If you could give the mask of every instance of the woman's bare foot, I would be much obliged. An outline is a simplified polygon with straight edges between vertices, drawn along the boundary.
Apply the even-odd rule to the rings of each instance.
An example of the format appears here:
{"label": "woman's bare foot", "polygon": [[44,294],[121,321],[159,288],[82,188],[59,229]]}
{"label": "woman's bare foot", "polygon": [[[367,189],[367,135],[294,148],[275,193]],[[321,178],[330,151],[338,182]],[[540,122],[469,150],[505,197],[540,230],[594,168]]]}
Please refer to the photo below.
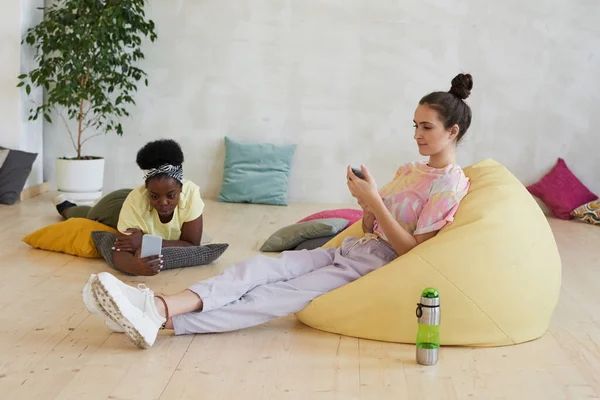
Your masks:
{"label": "woman's bare foot", "polygon": [[173,329],[172,318],[174,316],[196,311],[201,311],[203,307],[203,303],[200,297],[195,293],[189,290],[185,290],[172,296],[162,296],[163,302],[161,298],[155,297],[155,302],[157,310],[162,317],[167,318],[165,303],[167,304],[169,317],[165,325],[165,329]]}
{"label": "woman's bare foot", "polygon": [[[157,297],[154,298],[154,299],[157,310],[160,315],[164,318],[166,318],[166,312],[165,305],[161,299]],[[171,329],[172,331],[173,327],[172,322],[170,317],[169,315],[169,319],[165,322],[165,329]],[[165,300],[166,301],[166,297],[163,297]]]}

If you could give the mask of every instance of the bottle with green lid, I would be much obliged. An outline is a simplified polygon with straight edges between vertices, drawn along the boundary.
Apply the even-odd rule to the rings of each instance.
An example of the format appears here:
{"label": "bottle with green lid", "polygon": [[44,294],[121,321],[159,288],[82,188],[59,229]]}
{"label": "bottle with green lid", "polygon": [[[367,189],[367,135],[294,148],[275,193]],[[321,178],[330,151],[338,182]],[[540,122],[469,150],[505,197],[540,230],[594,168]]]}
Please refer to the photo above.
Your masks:
{"label": "bottle with green lid", "polygon": [[416,341],[416,355],[417,363],[424,365],[434,365],[437,363],[440,344],[440,301],[439,294],[435,288],[427,288],[422,291],[420,302],[417,306],[416,313],[418,320],[418,331]]}

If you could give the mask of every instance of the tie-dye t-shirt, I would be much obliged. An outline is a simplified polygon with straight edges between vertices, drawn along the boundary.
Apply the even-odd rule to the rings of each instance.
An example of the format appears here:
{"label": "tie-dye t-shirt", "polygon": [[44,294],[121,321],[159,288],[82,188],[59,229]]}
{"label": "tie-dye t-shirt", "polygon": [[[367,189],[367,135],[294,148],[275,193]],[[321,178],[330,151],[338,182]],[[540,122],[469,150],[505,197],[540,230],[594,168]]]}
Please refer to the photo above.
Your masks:
{"label": "tie-dye t-shirt", "polygon": [[[438,231],[447,224],[452,222],[460,202],[467,193],[470,183],[461,168],[455,164],[451,164],[442,169],[431,168],[425,161],[418,161],[401,166],[396,173],[394,179],[380,190],[380,194],[386,206],[398,223],[410,233],[416,235]],[[374,232],[386,239],[382,229],[375,220]]]}

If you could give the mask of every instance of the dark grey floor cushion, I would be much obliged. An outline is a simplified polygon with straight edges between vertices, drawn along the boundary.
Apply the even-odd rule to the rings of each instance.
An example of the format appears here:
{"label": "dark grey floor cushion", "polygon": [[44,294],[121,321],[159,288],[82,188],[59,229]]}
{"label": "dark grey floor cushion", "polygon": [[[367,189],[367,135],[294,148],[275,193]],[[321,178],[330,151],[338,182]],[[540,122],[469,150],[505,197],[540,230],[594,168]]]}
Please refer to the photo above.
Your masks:
{"label": "dark grey floor cushion", "polygon": [[299,244],[294,250],[311,250],[322,247],[323,246],[336,236],[337,235],[332,235],[328,236],[319,238],[309,239]]}
{"label": "dark grey floor cushion", "polygon": [[[211,263],[218,259],[230,245],[225,243],[217,243],[198,246],[182,247],[167,247],[162,249],[163,261],[164,263],[163,270],[182,268],[204,265]],[[112,248],[116,238],[116,234],[111,232],[93,231],[92,237],[100,254],[111,268],[116,269],[113,262],[113,252]]]}
{"label": "dark grey floor cushion", "polygon": [[[11,205],[15,203],[19,198],[31,171],[33,163],[37,157],[37,153],[31,153],[23,151],[9,149],[9,152],[0,169],[0,203]],[[0,147],[3,151],[6,148]]]}

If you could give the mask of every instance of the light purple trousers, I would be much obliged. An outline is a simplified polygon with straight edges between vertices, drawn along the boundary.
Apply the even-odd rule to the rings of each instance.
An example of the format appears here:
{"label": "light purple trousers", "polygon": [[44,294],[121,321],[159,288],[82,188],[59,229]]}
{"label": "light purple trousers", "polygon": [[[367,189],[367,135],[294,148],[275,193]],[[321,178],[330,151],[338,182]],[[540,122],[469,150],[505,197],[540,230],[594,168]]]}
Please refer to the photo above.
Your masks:
{"label": "light purple trousers", "polygon": [[203,310],[179,315],[172,318],[175,335],[232,331],[265,323],[273,319],[301,311],[315,298],[351,282],[392,261],[398,256],[390,245],[373,235],[367,235],[361,239],[354,237],[346,238],[340,248],[293,251],[284,252],[277,258],[259,255],[234,265],[219,275],[192,285],[189,289],[199,295],[203,302]]}

